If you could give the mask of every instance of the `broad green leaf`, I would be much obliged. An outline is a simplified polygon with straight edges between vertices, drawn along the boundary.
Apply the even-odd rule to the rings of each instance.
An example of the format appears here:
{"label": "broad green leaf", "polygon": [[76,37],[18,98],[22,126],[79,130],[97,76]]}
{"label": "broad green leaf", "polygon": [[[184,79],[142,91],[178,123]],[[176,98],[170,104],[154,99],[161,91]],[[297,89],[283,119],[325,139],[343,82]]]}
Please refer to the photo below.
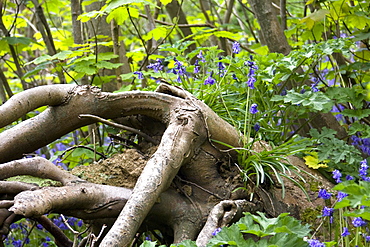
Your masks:
{"label": "broad green leaf", "polygon": [[43,55],[39,57],[38,57],[32,61],[26,64],[26,65],[31,63],[36,64],[40,64],[46,62],[44,61],[48,61],[52,60],[52,57],[49,55],[45,55],[47,54]]}
{"label": "broad green leaf", "polygon": [[305,160],[305,164],[310,168],[314,169],[325,168],[329,166],[324,162],[319,161],[317,152],[312,152],[311,155],[309,155],[302,158]]}
{"label": "broad green leaf", "polygon": [[107,17],[106,20],[107,23],[110,23],[112,19],[114,19],[118,25],[122,25],[129,17],[126,7],[118,7],[110,12]]}
{"label": "broad green leaf", "polygon": [[156,241],[152,242],[152,241],[145,240],[140,246],[141,247],[155,247],[156,245]]}
{"label": "broad green leaf", "polygon": [[239,40],[241,39],[241,35],[239,34],[227,31],[217,31],[213,32],[213,36],[214,35],[217,37],[228,38],[234,40]]}
{"label": "broad green leaf", "polygon": [[171,247],[197,247],[196,243],[194,242],[196,241],[189,240],[185,240],[180,243],[176,244],[171,244]]}
{"label": "broad green leaf", "polygon": [[[101,11],[104,11],[105,13],[109,13],[113,10],[124,5],[135,4],[141,3],[148,4],[154,6],[156,5],[152,2],[148,0],[110,0],[112,1],[107,1],[107,3],[106,5],[102,7]],[[130,13],[131,15],[131,12]]]}
{"label": "broad green leaf", "polygon": [[82,22],[86,22],[91,20],[91,19],[101,15],[104,14],[103,12],[99,11],[89,11],[91,12],[86,12],[78,16],[77,20],[80,20]]}
{"label": "broad green leaf", "polygon": [[171,2],[173,1],[171,0],[160,0],[161,3],[165,6]]}
{"label": "broad green leaf", "polygon": [[162,38],[165,38],[167,34],[167,28],[162,26],[159,26],[152,30],[146,35],[145,34],[144,40],[148,40],[152,38],[155,38],[153,39],[158,40]]}
{"label": "broad green leaf", "polygon": [[361,119],[370,115],[370,109],[345,109],[339,113],[345,116],[351,117],[355,117],[359,119]]}

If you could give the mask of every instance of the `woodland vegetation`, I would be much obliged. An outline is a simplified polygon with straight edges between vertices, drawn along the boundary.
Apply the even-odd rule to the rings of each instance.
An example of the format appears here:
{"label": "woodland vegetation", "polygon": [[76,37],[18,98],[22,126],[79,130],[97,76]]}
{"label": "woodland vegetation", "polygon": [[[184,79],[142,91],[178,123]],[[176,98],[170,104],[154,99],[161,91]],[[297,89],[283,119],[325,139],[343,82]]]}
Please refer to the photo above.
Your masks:
{"label": "woodland vegetation", "polygon": [[157,245],[188,246],[368,246],[370,232],[366,226],[370,218],[369,202],[370,192],[367,159],[370,153],[369,69],[370,65],[370,2],[342,0],[275,1],[269,0],[193,0],[109,0],[105,1],[51,0],[0,0],[0,218],[1,246],[153,246]]}

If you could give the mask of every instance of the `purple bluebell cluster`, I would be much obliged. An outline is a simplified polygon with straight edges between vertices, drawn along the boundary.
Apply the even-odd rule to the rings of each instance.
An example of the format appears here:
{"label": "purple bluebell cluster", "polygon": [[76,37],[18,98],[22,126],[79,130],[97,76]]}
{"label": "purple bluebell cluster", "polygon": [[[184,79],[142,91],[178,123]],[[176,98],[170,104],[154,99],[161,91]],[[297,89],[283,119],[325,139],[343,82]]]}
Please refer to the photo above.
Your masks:
{"label": "purple bluebell cluster", "polygon": [[258,113],[258,108],[257,110],[258,106],[256,103],[252,103],[254,104],[251,104],[250,108],[250,112],[251,114],[255,114]]}
{"label": "purple bluebell cluster", "polygon": [[238,42],[234,42],[232,46],[232,52],[235,54],[239,54],[241,50],[240,44]]}
{"label": "purple bluebell cluster", "polygon": [[326,200],[331,198],[332,194],[333,193],[326,192],[328,191],[324,189],[320,189],[318,193],[318,197],[323,199]]}
{"label": "purple bluebell cluster", "polygon": [[342,182],[341,179],[342,175],[340,171],[336,169],[337,170],[335,170],[332,172],[333,176],[332,175],[333,179],[338,183],[341,183]]}
{"label": "purple bluebell cluster", "polygon": [[144,76],[142,72],[140,71],[136,71],[132,73],[138,76],[138,79],[141,79],[139,80],[144,79]]}
{"label": "purple bluebell cluster", "polygon": [[147,67],[147,68],[155,70],[153,71],[157,73],[158,73],[158,72],[163,70],[163,64],[161,59],[156,59],[156,62],[154,63],[149,64]]}
{"label": "purple bluebell cluster", "polygon": [[320,241],[315,239],[311,239],[307,241],[310,247],[325,247],[325,244],[320,242]]}
{"label": "purple bluebell cluster", "polygon": [[247,84],[251,89],[254,89],[255,87],[254,85],[256,81],[255,74],[255,72],[258,68],[256,64],[253,60],[253,58],[254,57],[250,56],[250,61],[248,61],[244,64],[249,67],[248,77]]}
{"label": "purple bluebell cluster", "polygon": [[365,154],[369,156],[370,156],[370,138],[361,138],[355,135],[353,135],[352,137],[351,135],[352,145],[353,145],[357,147]]}
{"label": "purple bluebell cluster", "polygon": [[205,79],[204,84],[205,85],[212,85],[216,83],[216,80],[212,77],[213,73],[212,71],[209,76]]}
{"label": "purple bluebell cluster", "polygon": [[212,232],[212,236],[216,236],[220,231],[221,233],[222,228],[217,228]]}

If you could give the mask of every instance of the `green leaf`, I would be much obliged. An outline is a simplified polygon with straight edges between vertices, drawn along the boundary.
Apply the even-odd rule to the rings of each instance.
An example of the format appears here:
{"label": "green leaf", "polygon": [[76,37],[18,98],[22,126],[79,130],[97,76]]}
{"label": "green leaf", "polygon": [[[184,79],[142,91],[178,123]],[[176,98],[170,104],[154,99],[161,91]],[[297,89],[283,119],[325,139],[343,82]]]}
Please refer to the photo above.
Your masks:
{"label": "green leaf", "polygon": [[160,0],[161,3],[163,3],[161,4],[165,6],[171,2],[173,1],[171,0]]}
{"label": "green leaf", "polygon": [[196,242],[191,240],[185,240],[180,243],[176,244],[171,244],[171,247],[197,247]]}
{"label": "green leaf", "polygon": [[115,69],[122,65],[122,63],[113,63],[106,61],[99,61],[94,65],[99,69]]}
{"label": "green leaf", "polygon": [[148,40],[152,38],[155,38],[153,39],[158,40],[162,38],[165,38],[167,34],[167,28],[162,26],[159,26],[152,30],[146,35],[145,34],[144,40]]}
{"label": "green leaf", "polygon": [[207,246],[221,245],[230,244],[228,245],[246,246],[246,242],[243,237],[237,225],[235,224],[234,224],[229,227],[225,227],[213,238],[208,242]]}
{"label": "green leaf", "polygon": [[370,109],[345,109],[339,113],[345,116],[351,117],[355,117],[359,119],[361,119],[370,115]]}
{"label": "green leaf", "polygon": [[152,241],[145,240],[140,246],[141,247],[155,247],[156,246],[156,242],[152,242]]}
{"label": "green leaf", "polygon": [[[106,5],[102,7],[101,11],[103,11],[106,13],[110,13],[111,11],[124,5],[134,4],[143,3],[148,4],[153,6],[157,6],[154,3],[148,0],[110,0],[112,1],[107,1],[107,3]],[[131,15],[131,12],[130,13]]]}

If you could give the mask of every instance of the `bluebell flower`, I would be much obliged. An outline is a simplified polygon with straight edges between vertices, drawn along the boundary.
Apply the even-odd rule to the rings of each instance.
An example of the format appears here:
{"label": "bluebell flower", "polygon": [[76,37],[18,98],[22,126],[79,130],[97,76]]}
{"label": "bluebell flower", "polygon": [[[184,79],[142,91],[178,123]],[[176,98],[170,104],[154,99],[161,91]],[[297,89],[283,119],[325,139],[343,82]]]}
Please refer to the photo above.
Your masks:
{"label": "bluebell flower", "polygon": [[349,181],[354,179],[354,177],[350,175],[346,175],[346,180]]}
{"label": "bluebell flower", "polygon": [[[252,61],[248,61],[245,63],[249,68],[247,84],[249,88],[254,89],[254,84],[256,81],[255,74],[255,70],[259,69],[258,68],[255,64],[256,63]],[[251,60],[253,59],[252,55],[251,57],[250,56]]]}
{"label": "bluebell flower", "polygon": [[212,76],[212,72],[211,75],[208,76],[204,82],[204,85],[212,85],[216,83],[216,81]]}
{"label": "bluebell flower", "polygon": [[237,76],[233,73],[232,76],[233,79],[237,81],[238,81],[238,80]]}
{"label": "bluebell flower", "polygon": [[308,243],[310,247],[325,247],[325,244],[320,242],[320,241],[315,239],[311,239],[306,241],[308,242]]}
{"label": "bluebell flower", "polygon": [[339,170],[336,169],[332,172],[333,176],[332,175],[333,179],[335,179],[336,182],[339,183],[341,182],[341,177],[342,175]]}
{"label": "bluebell flower", "polygon": [[367,171],[369,167],[367,164],[367,160],[365,159],[361,161],[360,164],[359,174],[361,178],[362,177],[363,178],[367,176]]}
{"label": "bluebell flower", "polygon": [[175,63],[175,67],[172,70],[173,73],[177,75],[181,76],[185,75],[186,71],[184,65],[183,67],[183,63],[179,61],[175,58],[174,59]]}
{"label": "bluebell flower", "polygon": [[193,73],[196,74],[200,72],[200,68],[198,58],[195,62],[194,67],[195,65]]}
{"label": "bluebell flower", "polygon": [[12,243],[14,247],[22,247],[22,245],[23,245],[21,240],[13,240]]}
{"label": "bluebell flower", "polygon": [[220,231],[221,233],[222,228],[217,228],[213,231],[212,236],[216,236]]}
{"label": "bluebell flower", "polygon": [[202,49],[201,51],[200,49],[198,56],[197,54],[197,58],[201,59],[201,62],[205,63],[206,61],[203,55]]}
{"label": "bluebell flower", "polygon": [[241,50],[240,45],[239,43],[235,41],[232,46],[232,52],[236,54],[239,54]]}
{"label": "bluebell flower", "polygon": [[247,81],[247,86],[251,88],[251,89],[255,89],[254,84],[256,82],[256,78],[254,77],[249,77]]}
{"label": "bluebell flower", "polygon": [[346,236],[350,235],[350,234],[347,227],[343,227],[343,230],[341,234],[342,237],[346,237]]}
{"label": "bluebell flower", "polygon": [[259,123],[256,123],[253,128],[254,128],[255,131],[258,132],[260,128],[260,127]]}
{"label": "bluebell flower", "polygon": [[322,216],[326,217],[329,216],[329,217],[333,215],[334,209],[335,208],[330,208],[326,206],[325,206],[322,211]]}
{"label": "bluebell flower", "polygon": [[253,103],[250,107],[250,113],[252,114],[256,114],[258,111],[257,107],[259,106],[255,103]]}
{"label": "bluebell flower", "polygon": [[363,236],[365,237],[365,240],[368,244],[370,241],[370,236]]}
{"label": "bluebell flower", "polygon": [[343,192],[339,191],[337,195],[338,202],[342,200],[343,198],[348,196],[348,194]]}
{"label": "bluebell flower", "polygon": [[324,189],[320,189],[318,193],[318,197],[327,200],[325,199],[330,199],[330,198],[332,195],[333,194],[328,192]]}
{"label": "bluebell flower", "polygon": [[139,80],[144,79],[144,76],[142,72],[140,71],[137,71],[133,72],[133,74],[138,75],[138,79],[141,79]]}
{"label": "bluebell flower", "polygon": [[158,59],[156,59],[156,62],[148,65],[147,68],[152,69],[157,73],[163,69],[162,60]]}
{"label": "bluebell flower", "polygon": [[[218,64],[218,72],[219,76],[220,76],[222,77],[225,73],[225,68],[226,68],[223,63],[223,62],[220,61],[216,64]],[[222,60],[222,57],[219,57],[219,60]]]}
{"label": "bluebell flower", "polygon": [[82,219],[81,221],[80,219],[77,223],[78,228],[79,227],[82,227],[83,223]]}
{"label": "bluebell flower", "polygon": [[352,222],[352,224],[356,227],[361,227],[367,225],[367,222],[365,221],[360,217],[355,217]]}

